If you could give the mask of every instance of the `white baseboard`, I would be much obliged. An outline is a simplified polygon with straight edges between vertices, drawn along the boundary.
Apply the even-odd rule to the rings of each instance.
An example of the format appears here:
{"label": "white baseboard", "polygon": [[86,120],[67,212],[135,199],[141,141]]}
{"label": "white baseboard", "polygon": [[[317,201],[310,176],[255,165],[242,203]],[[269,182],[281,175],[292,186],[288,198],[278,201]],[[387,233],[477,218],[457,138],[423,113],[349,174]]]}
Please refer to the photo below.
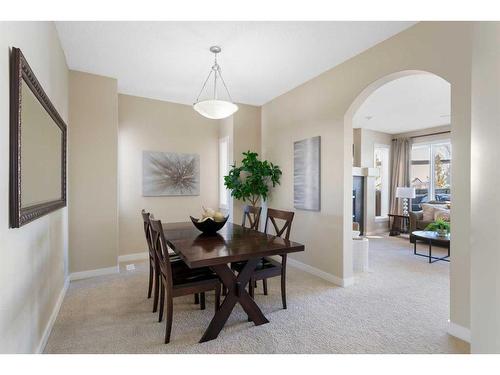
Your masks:
{"label": "white baseboard", "polygon": [[118,262],[126,262],[139,260],[143,260],[148,259],[149,255],[149,253],[147,252],[139,252],[141,253],[136,253],[124,255],[120,255],[118,258]]}
{"label": "white baseboard", "polygon": [[471,342],[471,334],[470,329],[459,325],[450,321],[448,321],[448,334],[449,334],[460,339],[469,343]]}
{"label": "white baseboard", "polygon": [[333,283],[339,286],[346,287],[354,284],[354,277],[348,278],[340,278],[336,276],[326,272],[319,269],[296,260],[289,257],[288,256],[287,261],[289,265],[316,276],[320,277],[320,278]]}
{"label": "white baseboard", "polygon": [[97,276],[107,275],[110,274],[119,273],[119,265],[116,265],[116,266],[86,271],[77,272],[70,274],[70,279],[71,281],[89,278]]}
{"label": "white baseboard", "polygon": [[70,283],[69,277],[64,280],[63,287],[59,295],[51,315],[38,346],[35,353],[39,354],[43,353],[44,350],[59,312]]}

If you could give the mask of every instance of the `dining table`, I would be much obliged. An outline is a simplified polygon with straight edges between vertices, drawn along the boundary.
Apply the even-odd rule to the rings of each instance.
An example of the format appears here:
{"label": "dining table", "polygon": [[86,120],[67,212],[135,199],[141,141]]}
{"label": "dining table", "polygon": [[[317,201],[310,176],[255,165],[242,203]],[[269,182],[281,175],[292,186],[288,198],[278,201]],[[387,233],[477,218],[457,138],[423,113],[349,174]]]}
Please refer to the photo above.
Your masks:
{"label": "dining table", "polygon": [[[263,257],[286,254],[305,250],[305,245],[229,222],[220,230],[216,233],[202,233],[190,222],[163,223],[163,229],[166,241],[173,251],[178,254],[188,267],[192,269],[203,267],[210,267],[217,275],[227,290],[226,296],[201,338],[199,343],[216,339],[227,321],[236,304],[240,304],[248,316],[248,319],[256,325],[261,325],[269,322],[255,301],[248,292],[246,288],[254,271]],[[229,267],[232,262],[241,262],[245,264],[241,272],[237,273]]]}

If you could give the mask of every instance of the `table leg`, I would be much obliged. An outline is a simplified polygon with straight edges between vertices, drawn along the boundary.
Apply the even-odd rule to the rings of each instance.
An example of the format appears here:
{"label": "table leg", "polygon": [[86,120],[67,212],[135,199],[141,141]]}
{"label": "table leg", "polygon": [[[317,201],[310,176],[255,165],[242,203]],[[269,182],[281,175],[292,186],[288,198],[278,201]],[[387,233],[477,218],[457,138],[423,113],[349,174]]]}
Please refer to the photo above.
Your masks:
{"label": "table leg", "polygon": [[398,218],[396,217],[392,217],[392,223],[391,230],[389,235],[392,236],[398,236],[400,233],[400,224],[398,229],[397,221],[398,223]]}
{"label": "table leg", "polygon": [[211,267],[219,277],[223,284],[227,289],[227,294],[220,308],[215,314],[199,343],[215,339],[222,329],[230,315],[236,303],[240,303],[250,319],[257,325],[269,323],[258,306],[245,289],[260,259],[256,258],[248,261],[240,273],[236,276],[229,266],[225,264]]}
{"label": "table leg", "polygon": [[433,241],[429,240],[429,263],[432,263],[432,242]]}

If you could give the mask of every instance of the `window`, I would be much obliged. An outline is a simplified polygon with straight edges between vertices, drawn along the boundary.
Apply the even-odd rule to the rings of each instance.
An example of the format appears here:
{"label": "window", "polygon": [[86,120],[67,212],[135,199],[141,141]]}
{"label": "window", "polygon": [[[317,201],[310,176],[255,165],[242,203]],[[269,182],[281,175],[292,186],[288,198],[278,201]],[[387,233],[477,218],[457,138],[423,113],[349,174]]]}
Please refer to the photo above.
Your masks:
{"label": "window", "polygon": [[412,202],[412,210],[416,211],[421,210],[421,204],[432,200],[443,201],[450,201],[451,197],[451,142],[449,140],[430,143],[417,143],[412,146],[411,159],[411,186],[415,188],[416,193],[416,197]]}
{"label": "window", "polygon": [[379,169],[379,175],[375,181],[375,217],[387,217],[389,210],[389,156],[390,146],[386,145],[376,145],[374,149],[374,167]]}
{"label": "window", "polygon": [[224,176],[228,175],[229,169],[229,140],[228,136],[223,138],[219,139],[219,202],[220,208],[228,208],[229,193],[224,184]]}

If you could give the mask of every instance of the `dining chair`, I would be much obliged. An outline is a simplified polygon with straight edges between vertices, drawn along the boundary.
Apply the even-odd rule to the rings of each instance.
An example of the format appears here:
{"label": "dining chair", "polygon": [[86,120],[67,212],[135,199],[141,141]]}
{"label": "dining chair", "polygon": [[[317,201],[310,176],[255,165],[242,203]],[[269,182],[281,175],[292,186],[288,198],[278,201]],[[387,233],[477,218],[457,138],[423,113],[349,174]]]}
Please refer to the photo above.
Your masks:
{"label": "dining chair", "polygon": [[168,248],[164,234],[162,225],[160,220],[150,219],[151,225],[152,242],[159,265],[160,283],[160,300],[159,321],[162,322],[165,300],[167,305],[166,314],[166,321],[165,344],[169,343],[171,334],[173,315],[173,298],[186,295],[195,294],[200,294],[200,304],[205,308],[205,292],[215,290],[215,311],[219,310],[220,300],[221,284],[216,274],[207,267],[202,268],[190,269],[183,261],[179,262],[171,262],[168,253]]}
{"label": "dining chair", "polygon": [[[254,291],[257,280],[263,280],[264,295],[268,294],[267,278],[281,276],[281,292],[283,308],[287,309],[286,296],[286,274],[287,254],[282,254],[280,262],[268,257],[262,258],[252,276],[249,283],[249,292],[250,296],[254,297]],[[264,233],[268,233],[268,225],[270,221],[273,226],[274,230],[276,236],[289,240],[292,222],[294,216],[294,212],[285,211],[269,208],[267,211]],[[235,262],[234,267],[238,272],[240,272],[244,264]],[[279,224],[278,226],[277,220],[281,221],[281,229]]]}
{"label": "dining chair", "polygon": [[[243,227],[247,227],[250,229],[258,230],[259,228],[260,218],[262,210],[262,207],[258,207],[247,205],[244,208],[243,214],[242,225]],[[246,225],[246,221],[248,218],[248,226]]]}
{"label": "dining chair", "polygon": [[[156,255],[153,247],[150,226],[151,226],[150,221],[151,214],[142,209],[141,214],[143,219],[144,229],[146,240],[148,246],[149,258],[149,276],[148,295],[148,299],[151,298],[152,290],[154,285],[154,293],[153,312],[157,311],[158,302],[159,294],[159,278],[158,265],[156,259]],[[169,255],[169,257],[171,262],[181,261],[180,257],[174,253]]]}
{"label": "dining chair", "polygon": [[[158,308],[159,286],[160,280],[159,276],[159,272],[157,272],[158,265],[156,261],[156,257],[151,240],[151,226],[150,219],[153,215],[143,209],[141,212],[142,218],[144,222],[144,233],[146,236],[146,241],[148,245],[149,257],[149,277],[148,298],[151,298],[151,292],[154,285],[153,312],[156,312]],[[173,252],[169,252],[170,262],[175,262],[182,261],[180,257]],[[200,304],[200,295],[195,293],[194,298],[194,302],[196,305]],[[202,311],[204,309],[204,305],[202,303],[201,307]],[[205,296],[202,296],[203,301]]]}

